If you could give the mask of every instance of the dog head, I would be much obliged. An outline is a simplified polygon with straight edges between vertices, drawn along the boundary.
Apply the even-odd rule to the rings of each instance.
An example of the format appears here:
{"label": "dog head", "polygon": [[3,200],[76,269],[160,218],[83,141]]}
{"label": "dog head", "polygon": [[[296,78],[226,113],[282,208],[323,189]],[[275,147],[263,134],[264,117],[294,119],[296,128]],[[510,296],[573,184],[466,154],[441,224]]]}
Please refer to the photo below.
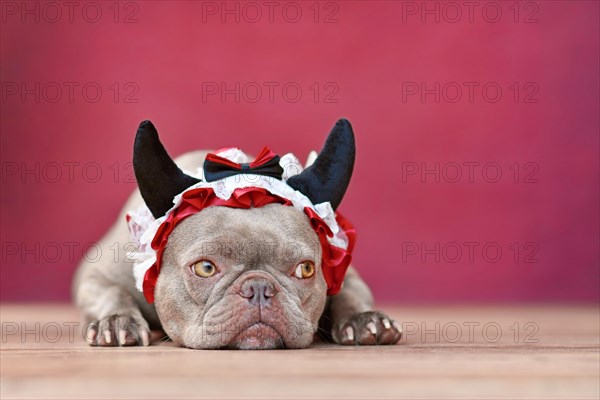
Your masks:
{"label": "dog head", "polygon": [[[294,207],[274,203],[255,208],[208,207],[182,220],[171,232],[161,258],[161,267],[154,291],[155,306],[164,330],[175,343],[192,348],[238,348],[245,349],[302,348],[311,344],[326,302],[327,285],[322,269],[322,247],[318,236],[305,213]],[[147,120],[140,125],[134,145],[134,169],[142,197],[155,218],[163,216],[173,205],[174,197],[200,180],[185,174],[177,167],[160,142],[155,127]],[[313,204],[329,202],[335,210],[341,201],[351,177],[355,154],[354,136],[349,121],[339,120],[329,135],[323,149],[313,164],[301,173],[288,179],[287,184],[308,197]]]}

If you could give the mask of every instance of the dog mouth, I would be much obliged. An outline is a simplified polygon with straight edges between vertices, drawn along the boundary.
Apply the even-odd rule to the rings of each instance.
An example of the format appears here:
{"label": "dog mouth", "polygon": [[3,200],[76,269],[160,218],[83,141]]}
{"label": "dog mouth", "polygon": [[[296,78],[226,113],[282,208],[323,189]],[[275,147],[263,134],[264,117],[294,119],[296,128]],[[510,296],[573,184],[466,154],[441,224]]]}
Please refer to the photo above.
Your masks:
{"label": "dog mouth", "polygon": [[262,349],[271,349],[284,348],[285,344],[282,336],[275,328],[263,322],[256,322],[243,329],[232,341],[229,347],[237,349],[257,350]]}

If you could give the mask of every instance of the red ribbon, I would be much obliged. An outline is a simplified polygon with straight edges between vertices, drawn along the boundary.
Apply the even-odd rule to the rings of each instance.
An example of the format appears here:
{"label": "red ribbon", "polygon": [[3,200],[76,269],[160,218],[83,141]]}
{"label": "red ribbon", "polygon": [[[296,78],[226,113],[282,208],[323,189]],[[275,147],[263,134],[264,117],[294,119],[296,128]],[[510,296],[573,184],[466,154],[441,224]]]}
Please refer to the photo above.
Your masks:
{"label": "red ribbon", "polygon": [[[159,227],[152,241],[151,246],[156,252],[156,261],[145,273],[143,285],[143,290],[146,300],[150,303],[154,303],[154,290],[161,266],[162,255],[168,241],[169,236],[180,221],[206,208],[212,206],[222,206],[247,209],[254,207],[261,207],[268,204],[276,203],[288,206],[292,205],[291,201],[272,194],[263,188],[253,187],[236,189],[228,200],[224,200],[216,196],[212,188],[199,188],[186,191],[182,196],[181,204],[171,212],[167,218]],[[336,219],[340,228],[344,230],[348,238],[348,248],[344,249],[331,245],[326,238],[334,235],[321,217],[310,208],[306,207],[304,211],[308,217],[312,228],[318,235],[322,249],[322,271],[328,287],[327,295],[335,295],[340,291],[346,271],[351,261],[351,255],[356,237],[356,231],[347,219],[336,213]]]}
{"label": "red ribbon", "polygon": [[241,165],[240,163],[236,163],[226,158],[225,158],[213,153],[208,153],[205,158],[205,160],[216,163],[220,164],[225,165],[233,169],[241,170]]}
{"label": "red ribbon", "polygon": [[271,151],[266,145],[265,148],[264,146],[256,157],[254,161],[250,162],[249,165],[251,168],[255,168],[264,164],[265,164],[276,156],[276,154]]}

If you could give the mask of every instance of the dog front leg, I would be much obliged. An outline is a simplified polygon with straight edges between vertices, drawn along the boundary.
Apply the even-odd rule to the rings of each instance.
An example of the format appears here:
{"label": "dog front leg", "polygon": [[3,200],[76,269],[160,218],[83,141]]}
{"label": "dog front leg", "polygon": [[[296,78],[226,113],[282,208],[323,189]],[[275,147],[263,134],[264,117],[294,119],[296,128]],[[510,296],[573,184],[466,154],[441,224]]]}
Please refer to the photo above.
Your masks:
{"label": "dog front leg", "polygon": [[79,268],[74,284],[74,295],[75,301],[83,316],[86,331],[85,336],[89,344],[93,346],[119,346],[140,345],[147,346],[149,342],[149,325],[143,315],[135,295],[125,287],[122,277],[112,277],[106,273],[115,267],[126,267],[113,265],[105,265],[104,269],[98,265],[84,263]]}
{"label": "dog front leg", "polygon": [[382,312],[372,310],[373,306],[373,297],[369,288],[354,269],[350,267],[346,275],[342,289],[338,294],[330,297],[329,302],[329,316],[331,320],[331,333],[333,340],[337,343],[345,345],[374,345],[395,344],[400,340],[402,332],[400,325]]}

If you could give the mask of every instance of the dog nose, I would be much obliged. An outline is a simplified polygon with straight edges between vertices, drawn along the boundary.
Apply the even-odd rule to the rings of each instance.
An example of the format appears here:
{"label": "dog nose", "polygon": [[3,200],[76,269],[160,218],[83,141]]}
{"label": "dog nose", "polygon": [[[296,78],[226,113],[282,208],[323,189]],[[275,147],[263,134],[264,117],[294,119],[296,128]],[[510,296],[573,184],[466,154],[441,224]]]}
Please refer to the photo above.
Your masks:
{"label": "dog nose", "polygon": [[242,297],[246,298],[251,304],[256,305],[263,305],[267,303],[271,298],[275,296],[276,292],[275,288],[273,284],[267,280],[263,279],[257,280],[253,279],[247,281],[243,284],[239,293]]}

